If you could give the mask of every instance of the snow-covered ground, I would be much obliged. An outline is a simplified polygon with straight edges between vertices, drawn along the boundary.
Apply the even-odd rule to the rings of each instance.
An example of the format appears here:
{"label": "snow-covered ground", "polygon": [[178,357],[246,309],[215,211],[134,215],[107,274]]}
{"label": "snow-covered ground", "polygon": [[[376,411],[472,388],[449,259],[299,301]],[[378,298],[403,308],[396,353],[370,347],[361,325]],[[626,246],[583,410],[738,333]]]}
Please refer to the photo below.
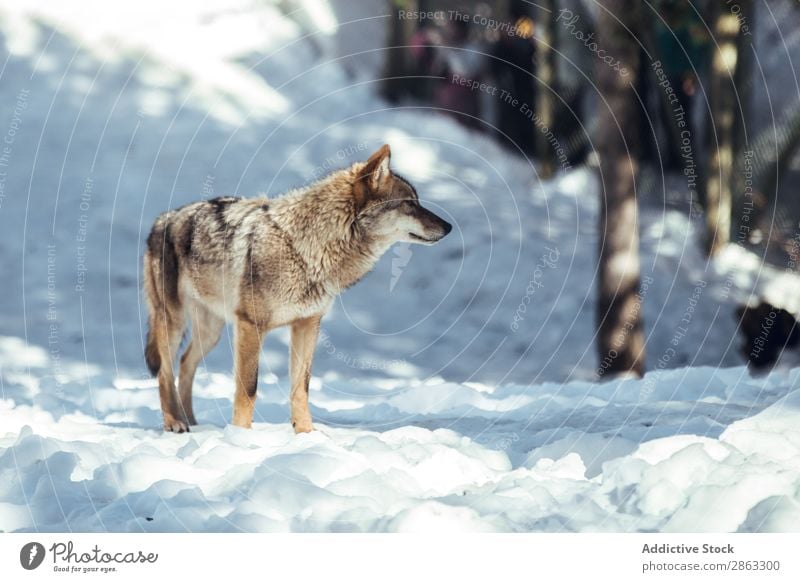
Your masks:
{"label": "snow-covered ground", "polygon": [[76,379],[59,386],[40,378],[47,368],[47,353],[8,339],[0,343],[5,401],[0,401],[0,530],[66,531],[797,531],[800,517],[800,392],[796,391],[800,369],[755,380],[742,368],[719,370],[701,368],[656,372],[639,381],[491,386],[428,381],[312,382],[311,400],[318,431],[296,437],[287,422],[287,382],[270,377],[262,384],[252,431],[225,425],[231,415],[231,378],[217,373],[198,378],[195,409],[201,424],[188,434],[162,433],[157,392],[152,381],[114,379],[109,373],[84,379],[76,368]]}
{"label": "snow-covered ground", "polygon": [[[594,312],[598,187],[593,171],[579,168],[543,184],[530,164],[424,107],[390,107],[376,96],[375,68],[381,61],[381,12],[355,10],[352,3],[296,2],[116,2],[112,12],[99,0],[64,3],[0,1],[0,139],[4,141],[0,198],[0,263],[6,288],[0,308],[0,530],[320,530],[471,529],[518,530],[789,529],[798,519],[797,371],[780,370],[766,379],[751,379],[741,365],[733,308],[754,293],[800,302],[797,276],[762,266],[757,257],[734,245],[714,264],[702,259],[697,241],[700,224],[681,208],[651,201],[680,198],[680,183],[651,181],[641,217],[643,300],[651,377],[595,385]],[[280,192],[361,158],[386,141],[392,145],[394,166],[416,184],[424,202],[455,225],[454,233],[432,249],[397,245],[368,277],[343,296],[325,321],[315,363],[311,402],[320,431],[294,438],[286,421],[287,333],[277,330],[264,345],[255,430],[248,432],[224,426],[230,417],[231,346],[228,338],[206,359],[195,390],[200,427],[188,435],[161,435],[156,391],[143,366],[144,307],[140,290],[140,257],[149,225],[159,212],[204,197]]]}

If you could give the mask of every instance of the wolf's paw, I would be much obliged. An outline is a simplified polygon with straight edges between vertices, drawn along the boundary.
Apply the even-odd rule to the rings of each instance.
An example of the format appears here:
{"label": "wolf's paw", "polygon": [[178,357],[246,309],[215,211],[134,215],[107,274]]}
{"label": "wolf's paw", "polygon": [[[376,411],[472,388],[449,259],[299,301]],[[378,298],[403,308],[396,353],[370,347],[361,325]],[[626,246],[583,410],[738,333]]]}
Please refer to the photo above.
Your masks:
{"label": "wolf's paw", "polygon": [[164,427],[165,431],[178,433],[189,432],[189,428],[187,423],[181,420],[178,420],[171,415],[165,413],[164,418]]}
{"label": "wolf's paw", "polygon": [[307,419],[300,419],[292,421],[292,425],[294,429],[296,434],[313,432],[315,430],[312,423],[310,418]]}

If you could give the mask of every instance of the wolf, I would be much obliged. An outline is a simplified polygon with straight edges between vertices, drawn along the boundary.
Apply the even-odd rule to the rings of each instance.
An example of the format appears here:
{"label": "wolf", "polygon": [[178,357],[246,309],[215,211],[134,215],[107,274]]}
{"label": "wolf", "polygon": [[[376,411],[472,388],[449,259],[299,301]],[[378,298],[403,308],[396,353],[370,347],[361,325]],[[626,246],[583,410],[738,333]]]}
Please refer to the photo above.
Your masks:
{"label": "wolf", "polygon": [[[390,146],[384,145],[366,160],[336,171],[314,183],[273,199],[222,197],[193,203],[157,216],[148,238],[143,260],[143,279],[149,314],[145,359],[152,376],[157,376],[165,431],[183,432],[196,423],[192,405],[192,385],[197,365],[218,341],[226,322],[234,327],[234,391],[232,424],[251,428],[257,389],[259,353],[266,333],[278,327],[290,326],[291,423],[297,433],[314,430],[308,406],[309,380],[321,319],[329,310],[335,297],[364,277],[393,243],[402,241],[432,246],[452,230],[451,224],[422,206],[412,183],[390,170]],[[175,358],[185,335],[190,341],[180,359],[177,391],[174,376]]]}

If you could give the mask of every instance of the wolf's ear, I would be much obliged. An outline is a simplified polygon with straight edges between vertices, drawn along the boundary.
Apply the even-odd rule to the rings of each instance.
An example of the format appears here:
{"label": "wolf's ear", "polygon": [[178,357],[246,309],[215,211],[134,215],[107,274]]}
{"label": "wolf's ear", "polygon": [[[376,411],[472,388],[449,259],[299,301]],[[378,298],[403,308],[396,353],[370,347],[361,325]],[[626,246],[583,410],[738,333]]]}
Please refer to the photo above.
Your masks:
{"label": "wolf's ear", "polygon": [[390,160],[391,156],[390,147],[385,143],[381,148],[374,153],[367,161],[360,173],[359,179],[364,180],[367,185],[371,190],[376,191],[380,189],[382,185],[386,184],[390,177]]}

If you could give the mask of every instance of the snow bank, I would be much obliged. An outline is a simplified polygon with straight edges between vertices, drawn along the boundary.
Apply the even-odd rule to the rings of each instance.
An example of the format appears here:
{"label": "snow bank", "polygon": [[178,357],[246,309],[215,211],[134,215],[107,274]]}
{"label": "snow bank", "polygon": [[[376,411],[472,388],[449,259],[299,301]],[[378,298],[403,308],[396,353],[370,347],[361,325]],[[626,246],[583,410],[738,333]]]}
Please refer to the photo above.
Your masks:
{"label": "snow bank", "polygon": [[6,357],[2,359],[0,414],[0,531],[797,531],[800,494],[800,396],[800,370],[754,379],[743,369],[681,369],[648,376],[642,381],[497,386],[393,381],[356,382],[313,380],[311,401],[318,431],[295,437],[288,422],[287,378],[268,377],[261,382],[253,430],[230,427],[232,383],[227,375],[203,374],[197,379],[195,411],[201,424],[188,434],[162,433],[157,390],[152,380],[118,379],[107,373],[64,375],[59,384]]}

